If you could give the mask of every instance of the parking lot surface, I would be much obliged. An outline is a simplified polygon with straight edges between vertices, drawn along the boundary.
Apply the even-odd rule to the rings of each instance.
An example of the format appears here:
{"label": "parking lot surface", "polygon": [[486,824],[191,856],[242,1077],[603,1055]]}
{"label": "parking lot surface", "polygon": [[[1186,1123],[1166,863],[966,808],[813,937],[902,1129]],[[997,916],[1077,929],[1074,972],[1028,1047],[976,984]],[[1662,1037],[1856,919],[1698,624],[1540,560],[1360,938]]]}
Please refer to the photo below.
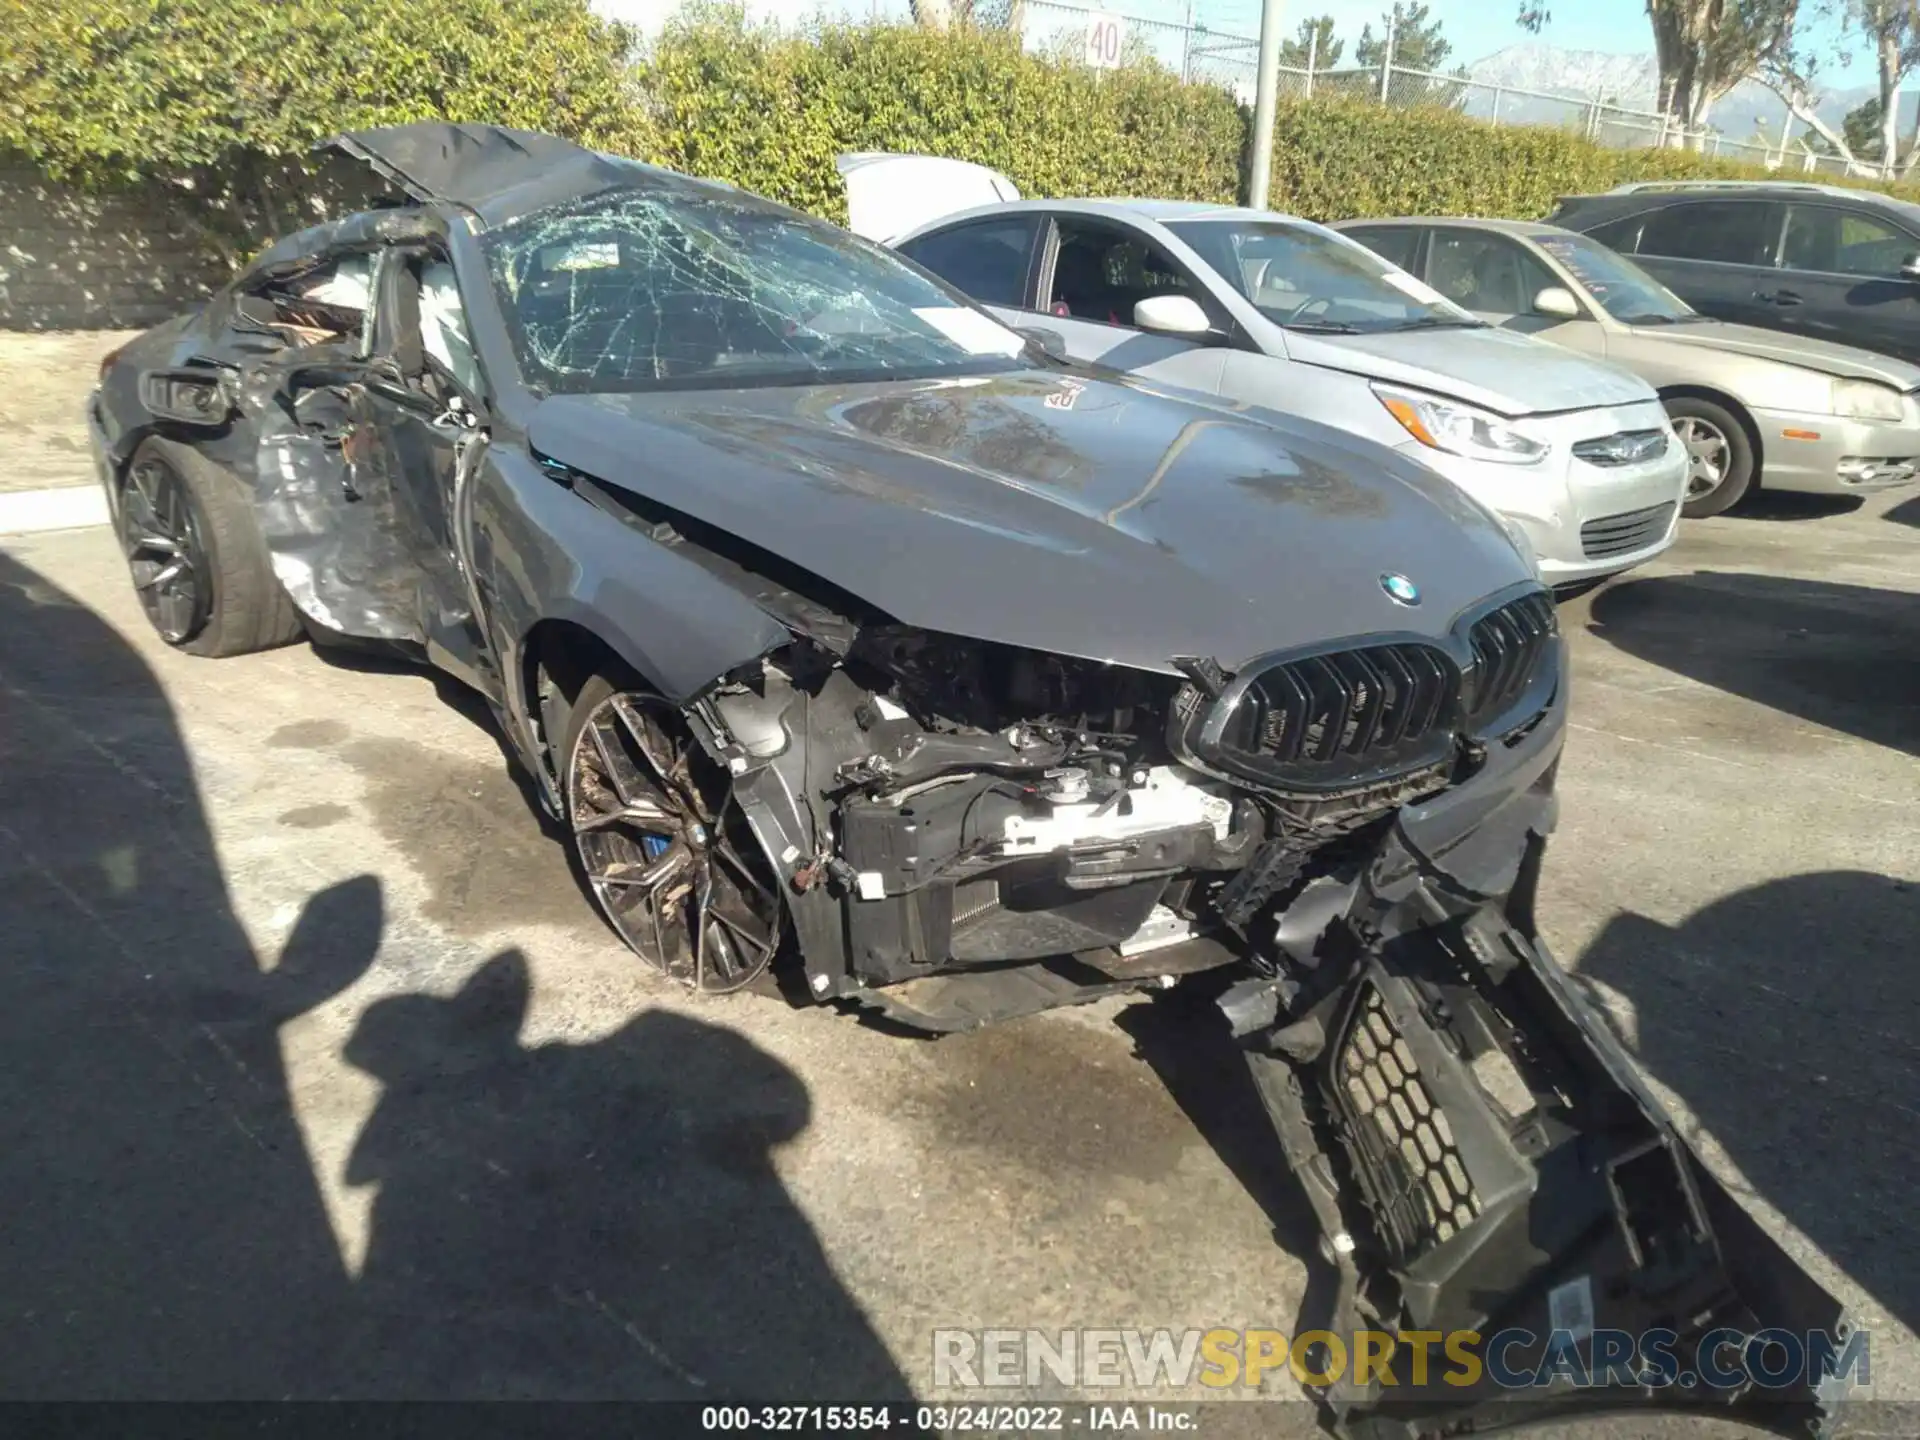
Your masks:
{"label": "parking lot surface", "polygon": [[[144,625],[108,532],[98,529],[0,539],[0,946],[12,997],[0,1015],[0,1393],[12,1397],[927,1397],[934,1327],[1295,1327],[1313,1242],[1238,1063],[1205,1010],[1146,999],[1054,1014],[932,1043],[895,1037],[767,992],[699,1002],[644,974],[602,927],[511,773],[478,701],[421,673],[293,649],[210,662],[168,652]],[[1656,1086],[1756,1211],[1872,1331],[1876,1395],[1919,1400],[1920,1250],[1911,1233],[1912,1140],[1920,1098],[1920,498],[1841,512],[1771,502],[1749,517],[1690,524],[1668,558],[1561,610],[1575,649],[1573,724],[1542,908],[1546,939],[1600,996]],[[1259,1434],[1312,1433],[1310,1410],[1266,1409]]]}

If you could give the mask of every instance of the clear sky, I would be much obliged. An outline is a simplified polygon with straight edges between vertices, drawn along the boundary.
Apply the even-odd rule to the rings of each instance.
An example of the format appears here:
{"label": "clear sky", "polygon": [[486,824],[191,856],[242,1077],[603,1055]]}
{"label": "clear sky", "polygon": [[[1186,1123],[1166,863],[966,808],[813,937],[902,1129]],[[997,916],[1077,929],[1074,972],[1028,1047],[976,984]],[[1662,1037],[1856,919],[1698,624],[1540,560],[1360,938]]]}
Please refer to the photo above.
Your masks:
{"label": "clear sky", "polygon": [[[1643,0],[1553,0],[1551,20],[1539,38],[1560,48],[1630,54],[1652,52],[1652,35]],[[1466,63],[1532,38],[1516,24],[1517,0],[1428,0],[1430,12],[1441,21],[1457,62]],[[1108,9],[1142,18],[1181,21],[1191,12],[1213,29],[1250,34],[1258,33],[1261,0],[1105,0]],[[1855,40],[1849,55],[1841,55],[1839,27],[1830,21],[1809,31],[1821,55],[1819,75],[1824,88],[1837,88],[1871,83],[1874,71],[1866,47]],[[795,22],[820,12],[905,17],[908,0],[745,0],[754,16]],[[1331,13],[1350,46],[1364,24],[1378,24],[1392,0],[1285,0],[1285,30],[1291,34],[1300,19]],[[594,0],[596,10],[653,29],[678,0]],[[1085,5],[1093,0],[1067,0]]]}
{"label": "clear sky", "polygon": [[[1552,19],[1537,38],[1564,49],[1622,53],[1650,53],[1654,46],[1644,0],[1549,0]],[[1440,20],[1458,63],[1470,62],[1533,37],[1517,25],[1518,0],[1428,0],[1429,12]],[[1868,49],[1854,37],[1851,56],[1836,56],[1842,40],[1837,23],[1808,26],[1808,33],[1820,54],[1819,74],[1823,85],[1835,88],[1870,83],[1875,76]],[[1336,32],[1348,38],[1349,47],[1363,25],[1372,23],[1376,31],[1392,0],[1285,0],[1286,32],[1291,33],[1300,19],[1327,13],[1336,19]],[[1257,32],[1260,14],[1259,0],[1195,0],[1202,19],[1217,28]],[[1168,13],[1184,18],[1187,0],[1109,0],[1113,9],[1146,16]]]}

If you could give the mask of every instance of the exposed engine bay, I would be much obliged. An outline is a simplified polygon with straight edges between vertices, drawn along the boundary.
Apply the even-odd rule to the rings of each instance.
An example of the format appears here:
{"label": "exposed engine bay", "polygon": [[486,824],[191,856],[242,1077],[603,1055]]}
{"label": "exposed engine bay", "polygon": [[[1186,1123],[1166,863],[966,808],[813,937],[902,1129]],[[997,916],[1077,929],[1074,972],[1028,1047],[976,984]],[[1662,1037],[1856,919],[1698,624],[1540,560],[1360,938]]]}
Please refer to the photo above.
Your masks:
{"label": "exposed engine bay", "polygon": [[[1486,764],[1488,743],[1511,744],[1543,723],[1559,698],[1559,643],[1550,600],[1534,586],[1501,596],[1460,622],[1453,649],[1402,641],[1254,661],[1231,676],[1212,658],[1177,659],[1167,674],[950,636],[906,626],[676,516],[641,513],[622,495],[619,510],[661,540],[747,588],[794,632],[795,641],[711,689],[693,708],[787,894],[813,994],[859,999],[918,1029],[952,1029],[1243,961],[1270,968],[1288,906],[1318,881],[1353,877],[1401,808],[1466,782]],[[962,973],[976,981],[963,989],[912,983]]]}

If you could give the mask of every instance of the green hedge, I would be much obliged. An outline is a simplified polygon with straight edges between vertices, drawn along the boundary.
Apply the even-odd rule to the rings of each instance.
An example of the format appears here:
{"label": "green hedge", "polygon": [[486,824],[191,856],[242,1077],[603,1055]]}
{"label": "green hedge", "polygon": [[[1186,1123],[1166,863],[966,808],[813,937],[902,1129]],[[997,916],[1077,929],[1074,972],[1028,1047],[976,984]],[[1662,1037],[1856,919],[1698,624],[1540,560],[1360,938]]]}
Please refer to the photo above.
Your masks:
{"label": "green hedge", "polygon": [[[830,24],[793,34],[747,24],[737,9],[690,10],[636,56],[628,31],[593,17],[585,0],[441,0],[427,7],[382,0],[0,0],[0,150],[23,153],[52,176],[92,189],[157,180],[179,186],[232,253],[308,218],[325,202],[301,158],[313,141],[336,130],[433,116],[535,127],[737,184],[837,220],[846,213],[833,157],[846,150],[914,151],[978,161],[1005,172],[1030,196],[1135,195],[1231,202],[1241,198],[1251,124],[1247,109],[1221,88],[1184,82],[1149,59],[1099,74],[1068,58],[1027,53],[1010,34],[966,28],[943,34],[907,26]],[[1545,214],[1560,194],[1608,188],[1627,179],[1767,173],[1681,151],[1608,150],[1565,130],[1491,126],[1448,111],[1316,98],[1280,107],[1271,203],[1317,219],[1393,213]]]}
{"label": "green hedge", "polygon": [[[650,158],[672,167],[728,180],[804,209],[844,220],[844,200],[832,162],[839,150],[885,150],[954,156],[1001,169],[1028,195],[1126,195],[1230,201],[1241,199],[1251,125],[1248,111],[1218,86],[1187,84],[1150,62],[1102,75],[1076,63],[1026,53],[1006,34],[963,30],[942,34],[901,26],[828,26],[799,35],[746,25],[736,11],[696,11],[664,32],[641,62],[637,76],[656,149]],[[1271,202],[1275,208],[1323,220],[1393,213],[1543,216],[1560,195],[1601,190],[1629,180],[1692,177],[1765,178],[1767,170],[1679,150],[1611,150],[1568,130],[1529,126],[1498,127],[1439,108],[1386,107],[1358,100],[1316,99],[1281,104],[1278,116]]]}
{"label": "green hedge", "polygon": [[1008,34],[963,29],[943,35],[906,26],[830,25],[800,36],[744,25],[736,14],[708,12],[675,23],[650,49],[636,75],[657,147],[651,158],[677,169],[726,180],[807,210],[844,220],[844,197],[833,163],[836,153],[868,149],[933,154],[976,161],[1006,173],[1026,194],[1150,194],[1177,198],[1224,199],[1236,192],[1246,131],[1243,110],[1226,91],[1190,85],[1154,66],[1133,66],[1108,75],[1026,54]]}
{"label": "green hedge", "polygon": [[1611,149],[1570,131],[1538,126],[1496,126],[1443,110],[1397,108],[1350,101],[1308,101],[1283,105],[1278,116],[1271,204],[1276,208],[1322,220],[1374,215],[1472,214],[1535,219],[1551,211],[1558,196],[1606,190],[1627,181],[1690,178],[1813,179],[1844,184],[1831,176],[1805,176],[1673,149]]}

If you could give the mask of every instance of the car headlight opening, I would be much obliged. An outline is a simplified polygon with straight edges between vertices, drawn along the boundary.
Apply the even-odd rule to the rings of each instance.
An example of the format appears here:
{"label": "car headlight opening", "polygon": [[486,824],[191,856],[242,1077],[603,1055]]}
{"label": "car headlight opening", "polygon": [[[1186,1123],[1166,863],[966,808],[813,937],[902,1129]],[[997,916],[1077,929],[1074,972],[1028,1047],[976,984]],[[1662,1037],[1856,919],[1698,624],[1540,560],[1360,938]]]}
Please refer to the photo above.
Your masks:
{"label": "car headlight opening", "polygon": [[1907,416],[1905,396],[1894,388],[1874,381],[1857,379],[1836,379],[1833,383],[1832,405],[1834,414],[1843,417],[1864,420],[1899,422]]}
{"label": "car headlight opening", "polygon": [[1523,434],[1503,419],[1478,409],[1417,392],[1377,384],[1372,387],[1378,399],[1399,424],[1420,443],[1431,448],[1469,458],[1505,464],[1532,464],[1544,458],[1551,447]]}

